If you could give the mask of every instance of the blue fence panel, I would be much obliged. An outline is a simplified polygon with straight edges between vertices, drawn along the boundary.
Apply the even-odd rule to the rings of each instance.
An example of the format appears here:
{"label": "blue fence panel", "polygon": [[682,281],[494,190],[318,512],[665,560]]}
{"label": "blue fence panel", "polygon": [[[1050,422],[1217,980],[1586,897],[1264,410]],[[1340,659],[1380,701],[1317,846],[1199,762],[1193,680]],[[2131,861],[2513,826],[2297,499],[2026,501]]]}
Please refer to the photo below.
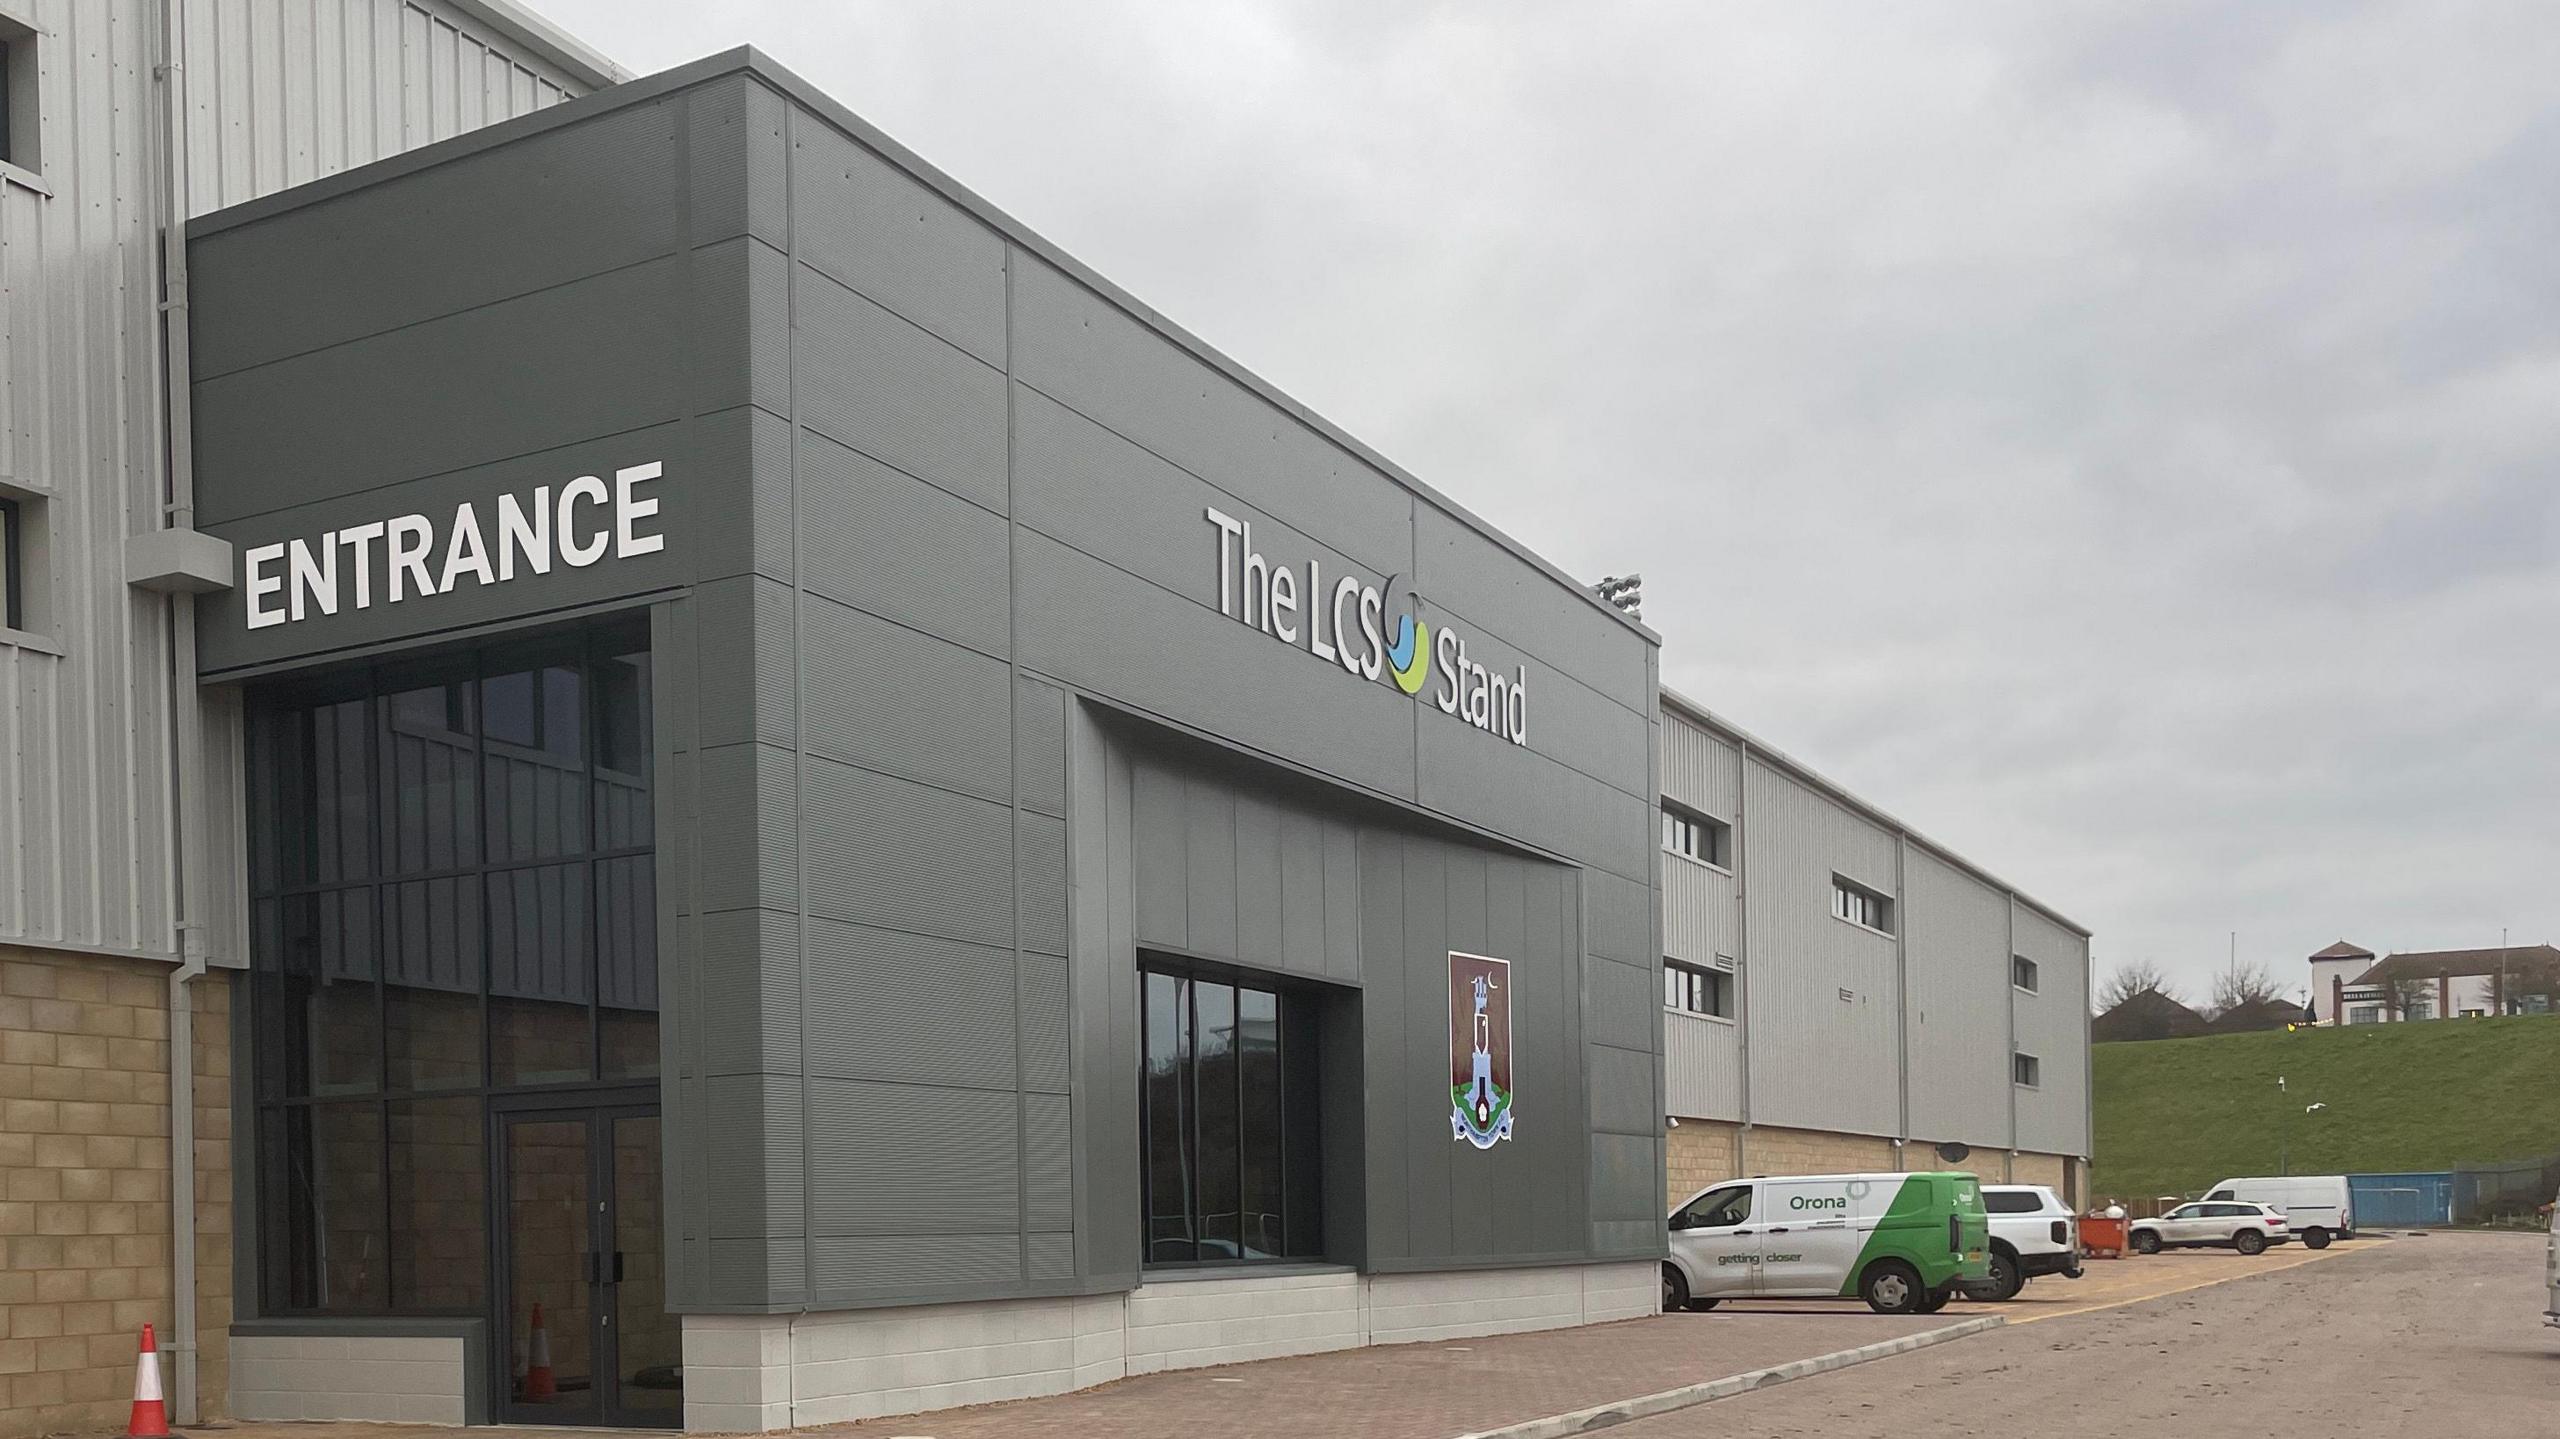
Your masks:
{"label": "blue fence panel", "polygon": [[2360,1228],[2405,1228],[2449,1225],[2453,1220],[2454,1178],[2452,1172],[2418,1172],[2386,1174],[2352,1174],[2347,1176],[2356,1224]]}

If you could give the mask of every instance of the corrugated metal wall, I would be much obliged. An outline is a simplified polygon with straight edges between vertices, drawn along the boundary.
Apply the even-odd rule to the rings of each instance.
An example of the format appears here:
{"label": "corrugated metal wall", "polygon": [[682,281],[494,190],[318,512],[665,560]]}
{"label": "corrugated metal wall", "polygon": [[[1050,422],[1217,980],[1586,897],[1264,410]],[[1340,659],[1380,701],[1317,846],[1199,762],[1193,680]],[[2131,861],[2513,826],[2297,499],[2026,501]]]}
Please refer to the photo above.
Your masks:
{"label": "corrugated metal wall", "polygon": [[2043,1152],[2085,1153],[2088,1141],[2089,1088],[2086,1056],[2089,1004],[2089,953],[2087,940],[2025,905],[2016,907],[2014,951],[2039,965],[2039,986],[2034,994],[2013,991],[2017,1014],[2017,1049],[2040,1058],[2040,1083],[2015,1088],[2019,1148]]}
{"label": "corrugated metal wall", "polygon": [[[0,178],[0,481],[26,496],[44,561],[29,568],[27,634],[0,634],[0,941],[173,956],[169,640],[166,604],[127,589],[121,567],[125,537],[158,526],[161,499],[157,287],[161,183],[157,88],[158,10],[146,0],[44,0],[36,6],[41,186]],[[573,78],[507,47],[446,6],[427,0],[183,0],[192,212],[203,213],[536,108],[579,92]],[[235,765],[239,739],[229,711],[217,704],[208,722],[210,764]],[[238,924],[225,895],[212,916],[217,957],[236,958]],[[223,832],[238,832],[239,810],[214,811]],[[235,800],[226,769],[213,784],[216,799]]]}
{"label": "corrugated metal wall", "polygon": [[[2086,1035],[2088,940],[1961,861],[1951,859],[1787,761],[1666,703],[1660,728],[1663,798],[1733,824],[1734,872],[1663,854],[1664,957],[1707,965],[1739,959],[1740,1004],[1733,1024],[1664,1009],[1665,1102],[1671,1115],[1906,1138],[1925,1145],[1954,1139],[1987,1150],[2013,1147],[2025,1150],[2079,1155],[2087,1151]],[[1894,934],[1879,934],[1834,917],[1831,888],[1835,873],[1894,898]],[[2010,966],[2013,907],[2019,953],[2041,965],[2039,991],[2015,990]],[[2014,1002],[2017,1047],[2043,1062],[2038,1086],[2013,1086],[2010,1057]]]}
{"label": "corrugated metal wall", "polygon": [[1928,1141],[1958,1140],[1975,1146],[2007,1148],[2010,1142],[2008,1044],[2011,992],[2008,938],[2008,894],[1984,884],[1914,845],[1906,857],[1903,935],[1906,947],[1909,1124],[1911,1137]]}
{"label": "corrugated metal wall", "polygon": [[1886,895],[1896,894],[1896,837],[1754,757],[1745,767],[1744,822],[1739,831],[1750,951],[1744,958],[1744,1020],[1750,1027],[1752,1121],[1757,1124],[1890,1135],[1900,1124],[1899,984],[1895,940],[1834,917],[1831,899],[1835,872]]}

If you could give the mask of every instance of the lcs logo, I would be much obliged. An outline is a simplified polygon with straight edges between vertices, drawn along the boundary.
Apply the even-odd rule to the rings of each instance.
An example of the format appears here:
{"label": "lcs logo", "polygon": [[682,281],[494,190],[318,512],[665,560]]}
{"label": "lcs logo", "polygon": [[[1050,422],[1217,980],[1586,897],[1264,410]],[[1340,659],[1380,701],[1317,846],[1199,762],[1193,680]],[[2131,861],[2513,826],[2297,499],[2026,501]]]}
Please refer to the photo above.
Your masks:
{"label": "lcs logo", "polygon": [[1399,591],[1396,577],[1392,577],[1383,588],[1384,593],[1401,598],[1392,640],[1386,645],[1386,660],[1389,671],[1400,690],[1408,695],[1418,694],[1429,675],[1430,631],[1428,623],[1417,618],[1418,597],[1409,587]]}

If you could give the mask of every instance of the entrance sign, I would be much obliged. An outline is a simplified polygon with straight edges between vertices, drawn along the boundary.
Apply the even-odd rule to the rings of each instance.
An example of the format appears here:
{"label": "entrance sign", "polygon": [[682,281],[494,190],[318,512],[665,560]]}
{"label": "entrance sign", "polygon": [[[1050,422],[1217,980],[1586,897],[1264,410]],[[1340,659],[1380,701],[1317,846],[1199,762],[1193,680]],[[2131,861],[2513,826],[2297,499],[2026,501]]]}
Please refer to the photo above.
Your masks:
{"label": "entrance sign", "polygon": [[1454,1136],[1484,1150],[1512,1135],[1511,967],[1509,961],[1451,951],[1449,961],[1451,1123]]}
{"label": "entrance sign", "polygon": [[595,475],[579,476],[558,487],[538,486],[527,496],[501,494],[485,518],[473,502],[461,502],[441,531],[426,514],[410,514],[247,549],[243,555],[247,629],[255,630],[303,620],[313,612],[334,616],[344,602],[356,610],[391,604],[456,590],[466,579],[484,586],[512,581],[520,570],[547,575],[556,558],[571,569],[657,552],[665,548],[665,535],[639,529],[660,510],[660,500],[638,493],[641,485],[662,478],[663,464],[655,461],[616,470],[611,486]]}

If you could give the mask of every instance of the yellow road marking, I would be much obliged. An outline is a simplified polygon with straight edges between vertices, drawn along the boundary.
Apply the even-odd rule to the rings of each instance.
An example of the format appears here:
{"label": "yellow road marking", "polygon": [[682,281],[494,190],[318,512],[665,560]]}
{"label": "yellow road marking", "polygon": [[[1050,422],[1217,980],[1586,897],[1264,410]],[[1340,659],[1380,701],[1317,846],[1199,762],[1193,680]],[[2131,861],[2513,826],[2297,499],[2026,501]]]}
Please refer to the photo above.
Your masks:
{"label": "yellow road marking", "polygon": [[[2078,1305],[2058,1305],[2049,1312],[2028,1312],[2014,1304],[1999,1306],[2011,1326],[2094,1313],[2282,1271],[2308,1264],[2340,1257],[2349,1251],[2334,1245],[2328,1249],[2316,1251],[2305,1249],[2274,1263],[2256,1263],[2242,1272],[2214,1275],[2171,1287],[2124,1297]],[[2138,1264],[2146,1261],[2142,1258],[2130,1258],[2118,1261],[2088,1261],[2106,1264]]]}

